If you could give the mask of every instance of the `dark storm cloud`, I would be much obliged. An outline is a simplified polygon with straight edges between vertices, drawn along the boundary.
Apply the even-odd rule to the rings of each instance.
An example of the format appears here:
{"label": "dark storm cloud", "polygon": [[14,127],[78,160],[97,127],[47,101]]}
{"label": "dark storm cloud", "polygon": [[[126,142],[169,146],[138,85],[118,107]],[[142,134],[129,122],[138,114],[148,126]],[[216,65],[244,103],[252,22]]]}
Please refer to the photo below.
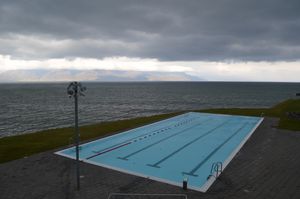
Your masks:
{"label": "dark storm cloud", "polygon": [[[160,60],[199,60],[214,61],[231,60],[258,61],[299,60],[300,54],[300,1],[296,0],[182,0],[133,1],[127,0],[109,0],[105,1],[95,0],[84,1],[74,0],[41,0],[5,1],[0,2],[0,54],[5,54],[17,57],[58,58],[65,57],[94,57],[99,58],[113,56],[121,56],[151,58],[156,58]],[[30,38],[31,42],[25,41],[26,37]]]}

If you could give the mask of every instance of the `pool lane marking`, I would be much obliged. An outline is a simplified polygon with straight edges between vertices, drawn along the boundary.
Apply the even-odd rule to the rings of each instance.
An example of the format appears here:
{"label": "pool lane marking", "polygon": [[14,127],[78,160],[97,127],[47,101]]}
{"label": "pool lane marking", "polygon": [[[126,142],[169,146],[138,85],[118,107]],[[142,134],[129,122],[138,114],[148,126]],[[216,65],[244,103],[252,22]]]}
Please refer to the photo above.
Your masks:
{"label": "pool lane marking", "polygon": [[196,171],[210,158],[222,147],[231,139],[241,131],[248,123],[247,122],[244,124],[238,129],[222,143],[217,147],[210,153],[207,155],[205,159],[204,159],[194,167],[191,171],[187,172],[183,172],[183,174],[197,177],[198,175],[195,174]]}
{"label": "pool lane marking", "polygon": [[185,144],[181,147],[176,150],[170,154],[166,156],[160,160],[153,164],[146,164],[149,166],[159,168],[161,167],[159,166],[158,165],[170,158],[177,153],[190,145],[202,138],[212,133],[217,129],[223,126],[228,123],[230,119],[228,120],[227,120],[214,128],[208,131],[200,136],[189,142]]}
{"label": "pool lane marking", "polygon": [[[160,129],[153,130],[144,134],[137,136],[133,138],[128,139],[120,143],[118,143],[114,145],[107,147],[103,149],[101,149],[97,151],[92,151],[95,153],[102,153],[100,152],[105,151],[113,147],[116,147],[123,144],[128,142],[132,142],[133,140],[140,139],[143,137],[153,133],[156,132],[155,134],[165,129],[168,130],[173,127],[174,127],[174,124],[171,125],[169,125],[164,127],[158,128]],[[188,122],[192,121],[196,119],[199,119],[197,118],[192,118],[188,120],[184,120],[184,122],[188,121]],[[179,123],[174,122],[177,124]]]}
{"label": "pool lane marking", "polygon": [[105,151],[103,151],[93,155],[86,158],[84,159],[88,159],[87,160],[103,154],[117,149],[128,145],[132,143],[133,142],[129,142],[115,147],[113,148],[111,148]]}
{"label": "pool lane marking", "polygon": [[204,121],[202,121],[199,123],[197,123],[197,124],[184,129],[176,133],[164,138],[142,148],[125,156],[121,157],[117,157],[119,158],[117,159],[128,160],[128,158],[141,152],[153,146],[162,142],[175,136],[185,132],[186,131],[195,127],[196,126],[201,125],[201,124],[210,120],[212,120],[212,118],[209,119]]}

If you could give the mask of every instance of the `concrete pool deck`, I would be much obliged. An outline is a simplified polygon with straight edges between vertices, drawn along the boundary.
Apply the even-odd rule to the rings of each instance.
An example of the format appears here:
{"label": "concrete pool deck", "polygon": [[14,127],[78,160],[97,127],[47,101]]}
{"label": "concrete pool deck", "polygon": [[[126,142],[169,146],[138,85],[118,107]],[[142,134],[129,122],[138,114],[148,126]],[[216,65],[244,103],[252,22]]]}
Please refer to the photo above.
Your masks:
{"label": "concrete pool deck", "polygon": [[84,177],[81,180],[81,188],[80,192],[75,191],[76,186],[75,181],[75,165],[73,160],[58,156],[53,154],[53,151],[42,153],[18,160],[2,164],[0,164],[0,191],[2,199],[34,198],[81,198],[90,199],[107,198],[109,194],[114,192],[121,193],[169,193],[186,194],[189,199],[198,198],[295,198],[300,198],[300,132],[296,132],[276,129],[277,119],[270,118],[266,118],[220,176],[206,193],[202,193],[190,190],[185,191],[178,187],[130,175],[84,163],[81,164],[81,172]]}

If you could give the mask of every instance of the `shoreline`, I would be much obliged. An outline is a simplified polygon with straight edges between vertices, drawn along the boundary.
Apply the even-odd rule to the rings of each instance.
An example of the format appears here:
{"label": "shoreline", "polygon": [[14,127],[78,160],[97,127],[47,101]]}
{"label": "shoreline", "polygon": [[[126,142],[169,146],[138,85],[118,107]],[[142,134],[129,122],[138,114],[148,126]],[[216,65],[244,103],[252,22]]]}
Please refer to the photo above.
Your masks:
{"label": "shoreline", "polygon": [[[72,126],[63,128],[52,129],[26,134],[4,137],[0,138],[0,164],[6,162],[29,156],[34,154],[51,150],[61,147],[67,146],[72,144],[73,130]],[[300,131],[300,124],[299,119],[290,118],[288,113],[293,112],[300,112],[300,99],[289,99],[270,108],[238,108],[216,109],[197,110],[193,112],[200,112],[224,114],[254,116],[263,116],[279,118],[279,122],[276,128],[289,130]],[[181,112],[177,112],[130,119],[99,123],[80,127],[81,137],[81,141],[84,142],[92,140],[101,137],[114,134],[141,126],[191,111],[183,111]]]}

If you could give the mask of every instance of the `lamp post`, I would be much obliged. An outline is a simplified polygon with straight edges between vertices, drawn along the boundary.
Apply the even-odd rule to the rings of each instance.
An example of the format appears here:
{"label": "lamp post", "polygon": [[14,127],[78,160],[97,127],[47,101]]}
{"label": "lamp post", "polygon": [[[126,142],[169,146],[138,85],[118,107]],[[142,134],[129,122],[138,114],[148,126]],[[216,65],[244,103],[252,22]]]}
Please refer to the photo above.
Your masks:
{"label": "lamp post", "polygon": [[81,85],[82,84],[75,81],[70,83],[67,89],[67,92],[70,98],[74,97],[75,105],[75,138],[76,156],[76,170],[77,186],[77,190],[80,190],[80,176],[79,159],[79,146],[80,136],[78,126],[78,95],[80,96],[84,96],[83,92],[87,89]]}

